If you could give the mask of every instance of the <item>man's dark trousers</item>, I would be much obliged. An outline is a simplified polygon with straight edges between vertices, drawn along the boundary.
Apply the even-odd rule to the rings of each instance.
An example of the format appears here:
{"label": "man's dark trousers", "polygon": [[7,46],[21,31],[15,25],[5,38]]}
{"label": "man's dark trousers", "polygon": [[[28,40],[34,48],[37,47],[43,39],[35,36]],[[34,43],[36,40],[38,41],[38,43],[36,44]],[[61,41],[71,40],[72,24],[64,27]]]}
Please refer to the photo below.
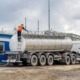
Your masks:
{"label": "man's dark trousers", "polygon": [[18,42],[19,41],[21,41],[21,31],[17,31]]}

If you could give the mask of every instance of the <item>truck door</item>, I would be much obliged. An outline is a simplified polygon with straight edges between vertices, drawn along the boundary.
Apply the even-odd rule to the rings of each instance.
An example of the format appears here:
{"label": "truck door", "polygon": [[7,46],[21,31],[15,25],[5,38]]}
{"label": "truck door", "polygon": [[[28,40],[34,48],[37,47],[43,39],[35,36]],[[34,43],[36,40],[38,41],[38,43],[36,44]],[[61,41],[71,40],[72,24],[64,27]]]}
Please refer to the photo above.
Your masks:
{"label": "truck door", "polygon": [[3,51],[5,51],[4,47],[5,48],[4,42],[0,42],[0,64],[7,64],[4,62],[2,62],[2,60],[6,60],[7,58],[6,54],[3,54]]}

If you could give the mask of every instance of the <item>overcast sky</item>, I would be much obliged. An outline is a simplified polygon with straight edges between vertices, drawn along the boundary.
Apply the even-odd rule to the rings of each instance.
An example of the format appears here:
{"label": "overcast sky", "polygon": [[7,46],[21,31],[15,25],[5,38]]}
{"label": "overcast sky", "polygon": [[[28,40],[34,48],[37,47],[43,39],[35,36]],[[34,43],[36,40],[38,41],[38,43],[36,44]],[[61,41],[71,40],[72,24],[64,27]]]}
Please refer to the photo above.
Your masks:
{"label": "overcast sky", "polygon": [[[16,27],[22,23],[24,23],[25,16],[27,19],[27,29],[30,30],[36,31],[37,29],[37,22],[39,19],[40,23],[40,29],[41,31],[49,29],[48,28],[48,0],[0,0],[0,29],[2,28],[9,29],[13,29],[16,25]],[[52,30],[63,32],[70,32],[78,34],[80,34],[80,0],[50,0],[51,6],[50,5],[51,9],[51,26]]]}

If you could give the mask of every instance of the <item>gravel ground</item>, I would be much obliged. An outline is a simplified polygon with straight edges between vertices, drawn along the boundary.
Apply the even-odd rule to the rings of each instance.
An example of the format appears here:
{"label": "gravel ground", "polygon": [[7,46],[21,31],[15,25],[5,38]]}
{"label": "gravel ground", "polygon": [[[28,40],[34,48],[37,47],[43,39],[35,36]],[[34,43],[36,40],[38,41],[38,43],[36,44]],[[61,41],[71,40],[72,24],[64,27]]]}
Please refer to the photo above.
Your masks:
{"label": "gravel ground", "polygon": [[16,67],[11,66],[5,67],[0,67],[0,80],[80,80],[80,65],[78,64],[74,65],[68,65],[70,66],[60,65],[48,66],[42,67],[38,66],[36,67],[30,66],[22,67],[24,66]]}

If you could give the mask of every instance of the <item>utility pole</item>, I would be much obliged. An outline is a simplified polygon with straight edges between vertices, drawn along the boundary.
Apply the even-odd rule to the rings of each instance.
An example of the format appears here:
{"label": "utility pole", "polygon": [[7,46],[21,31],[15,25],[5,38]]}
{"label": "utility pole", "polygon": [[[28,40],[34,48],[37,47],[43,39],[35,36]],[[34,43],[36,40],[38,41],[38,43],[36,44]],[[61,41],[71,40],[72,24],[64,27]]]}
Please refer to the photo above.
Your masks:
{"label": "utility pole", "polygon": [[38,35],[39,33],[39,19],[38,22],[38,29],[37,27],[38,31]]}
{"label": "utility pole", "polygon": [[48,29],[50,32],[50,0],[48,0]]}
{"label": "utility pole", "polygon": [[26,22],[26,17],[25,20],[25,29],[27,29]]}

